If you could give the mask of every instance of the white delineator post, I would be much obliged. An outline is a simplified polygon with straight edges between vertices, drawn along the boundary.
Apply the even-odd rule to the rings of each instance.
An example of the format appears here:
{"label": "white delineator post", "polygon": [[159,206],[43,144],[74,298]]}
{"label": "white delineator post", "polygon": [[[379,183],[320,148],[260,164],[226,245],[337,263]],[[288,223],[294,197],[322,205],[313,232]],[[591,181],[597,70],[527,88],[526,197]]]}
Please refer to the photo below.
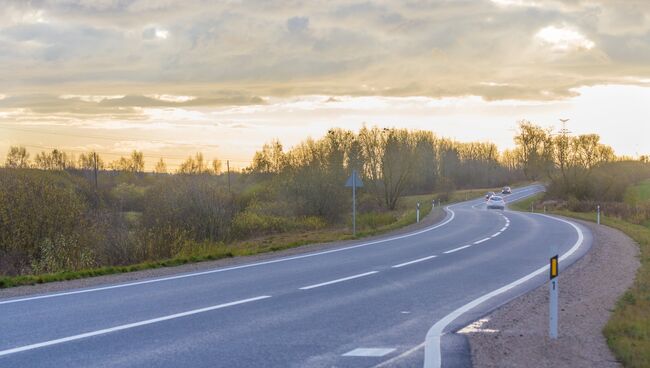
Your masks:
{"label": "white delineator post", "polygon": [[597,208],[597,223],[599,226],[601,222],[600,219],[600,205],[598,205]]}
{"label": "white delineator post", "polygon": [[420,221],[420,202],[417,202],[416,209],[416,222],[419,223]]}
{"label": "white delineator post", "polygon": [[552,339],[557,339],[558,335],[558,282],[557,277],[559,273],[559,259],[557,253],[554,256],[550,258],[550,288],[549,311],[549,337]]}

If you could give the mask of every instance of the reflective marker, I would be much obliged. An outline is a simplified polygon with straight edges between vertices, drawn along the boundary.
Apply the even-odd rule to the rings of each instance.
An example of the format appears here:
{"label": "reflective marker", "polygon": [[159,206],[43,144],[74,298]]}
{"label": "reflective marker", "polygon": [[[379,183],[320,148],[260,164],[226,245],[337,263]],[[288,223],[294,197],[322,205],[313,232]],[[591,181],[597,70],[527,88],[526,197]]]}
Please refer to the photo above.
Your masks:
{"label": "reflective marker", "polygon": [[559,272],[558,261],[558,254],[550,258],[550,281],[551,279],[550,288],[549,313],[549,334],[551,339],[557,339],[558,335],[558,286],[557,277]]}

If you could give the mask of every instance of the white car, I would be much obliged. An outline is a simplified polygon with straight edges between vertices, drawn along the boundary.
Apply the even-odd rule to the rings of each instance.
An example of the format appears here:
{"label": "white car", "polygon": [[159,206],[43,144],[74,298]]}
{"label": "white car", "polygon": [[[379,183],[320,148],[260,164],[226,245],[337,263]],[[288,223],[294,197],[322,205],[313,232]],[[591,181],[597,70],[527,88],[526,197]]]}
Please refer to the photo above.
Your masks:
{"label": "white car", "polygon": [[510,187],[504,187],[502,190],[502,194],[512,194],[512,191]]}
{"label": "white car", "polygon": [[505,208],[505,202],[501,196],[493,195],[488,200],[486,205],[487,209],[497,209],[504,210]]}

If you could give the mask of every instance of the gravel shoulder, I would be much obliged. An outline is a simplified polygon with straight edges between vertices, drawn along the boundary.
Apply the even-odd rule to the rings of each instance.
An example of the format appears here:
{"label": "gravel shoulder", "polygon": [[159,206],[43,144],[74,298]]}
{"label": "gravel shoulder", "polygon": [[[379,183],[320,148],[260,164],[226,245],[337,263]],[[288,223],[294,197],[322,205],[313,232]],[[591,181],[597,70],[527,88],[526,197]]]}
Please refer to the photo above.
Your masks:
{"label": "gravel shoulder", "polygon": [[594,243],[588,253],[559,275],[559,338],[553,341],[548,338],[548,283],[531,292],[517,298],[485,317],[473,332],[465,332],[470,344],[473,366],[477,368],[488,367],[583,367],[587,368],[620,367],[607,345],[602,331],[618,299],[632,284],[639,265],[639,246],[623,232],[610,228],[572,219],[590,228],[594,236]]}
{"label": "gravel shoulder", "polygon": [[135,281],[150,278],[154,278],[227,267],[234,266],[318,251],[339,248],[415,231],[434,225],[444,220],[446,213],[441,208],[437,208],[424,217],[421,221],[387,233],[355,240],[310,244],[274,252],[261,253],[256,255],[243,257],[228,258],[212,261],[199,262],[172,267],[167,267],[81,279],[0,289],[0,299],[53,292],[57,292],[75,289]]}

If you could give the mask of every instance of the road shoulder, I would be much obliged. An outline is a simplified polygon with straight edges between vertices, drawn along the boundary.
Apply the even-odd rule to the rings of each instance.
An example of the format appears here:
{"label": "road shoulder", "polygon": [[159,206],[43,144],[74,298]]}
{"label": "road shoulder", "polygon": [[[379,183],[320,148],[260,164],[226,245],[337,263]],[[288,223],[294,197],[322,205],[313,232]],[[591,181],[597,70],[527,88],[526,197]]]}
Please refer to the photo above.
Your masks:
{"label": "road shoulder", "polygon": [[625,234],[614,229],[572,219],[591,229],[594,236],[592,248],[588,253],[559,275],[560,301],[559,324],[560,336],[555,342],[548,338],[548,283],[509,302],[486,317],[472,329],[465,333],[469,340],[474,367],[616,367],[620,366],[608,348],[602,331],[618,299],[632,284],[639,265],[637,244]]}

